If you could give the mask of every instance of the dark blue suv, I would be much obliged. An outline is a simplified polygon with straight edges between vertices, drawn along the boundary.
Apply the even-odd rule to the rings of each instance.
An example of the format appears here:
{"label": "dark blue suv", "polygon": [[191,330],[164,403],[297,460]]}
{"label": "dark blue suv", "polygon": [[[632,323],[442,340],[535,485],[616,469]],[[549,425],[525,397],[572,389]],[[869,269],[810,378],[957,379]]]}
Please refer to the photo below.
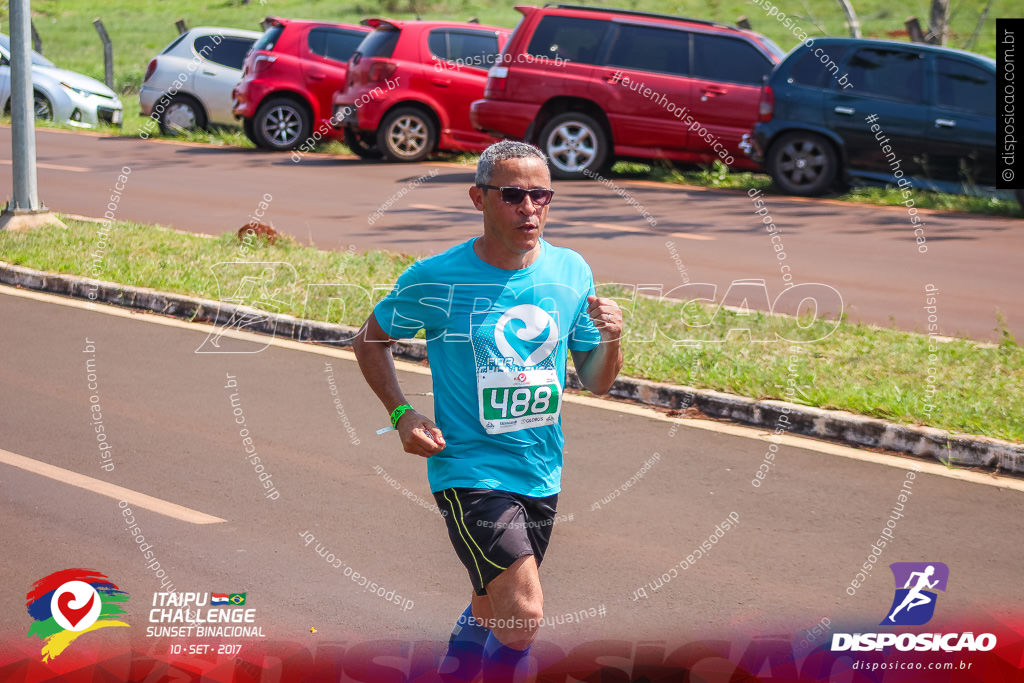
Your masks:
{"label": "dark blue suv", "polygon": [[794,195],[817,195],[855,179],[877,183],[899,184],[952,193],[974,193],[980,188],[990,189],[996,185],[995,112],[995,63],[992,59],[959,50],[902,42],[845,38],[819,38],[799,46],[772,71],[762,89],[758,123],[742,147],[749,156],[763,165],[780,189]]}

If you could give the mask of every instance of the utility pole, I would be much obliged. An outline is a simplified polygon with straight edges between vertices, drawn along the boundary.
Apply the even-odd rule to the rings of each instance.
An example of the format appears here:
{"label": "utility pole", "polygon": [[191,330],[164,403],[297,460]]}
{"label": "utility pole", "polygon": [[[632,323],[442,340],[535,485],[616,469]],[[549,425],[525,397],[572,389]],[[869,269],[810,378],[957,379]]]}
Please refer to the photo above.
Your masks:
{"label": "utility pole", "polygon": [[38,200],[34,118],[34,103],[31,64],[30,0],[10,0],[11,92],[11,118],[13,197],[0,216],[0,229],[30,228],[49,223],[60,223]]}

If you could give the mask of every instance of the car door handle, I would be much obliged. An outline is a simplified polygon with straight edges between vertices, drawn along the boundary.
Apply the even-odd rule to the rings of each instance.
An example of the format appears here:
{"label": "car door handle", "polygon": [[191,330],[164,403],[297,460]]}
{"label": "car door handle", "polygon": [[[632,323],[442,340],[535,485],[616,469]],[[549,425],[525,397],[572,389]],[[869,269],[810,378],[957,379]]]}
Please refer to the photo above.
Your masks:
{"label": "car door handle", "polygon": [[853,108],[842,106],[837,106],[833,109],[835,113],[846,115],[852,115],[856,112]]}
{"label": "car door handle", "polygon": [[204,74],[202,75],[212,76],[216,76],[216,73],[211,71],[205,71],[205,69],[202,73]]}
{"label": "car door handle", "polygon": [[717,88],[711,87],[707,87],[702,90],[702,95],[699,101],[704,102],[708,101],[710,96],[718,96],[727,94],[728,90]]}
{"label": "car door handle", "polygon": [[448,87],[452,81],[449,79],[433,79],[432,82],[435,86],[442,87]]}
{"label": "car door handle", "polygon": [[938,127],[954,128],[956,125],[956,121],[948,119],[942,119],[940,118],[935,120],[935,126]]}
{"label": "car door handle", "polygon": [[309,78],[315,80],[322,80],[325,78],[325,74],[321,72],[314,72],[309,72]]}

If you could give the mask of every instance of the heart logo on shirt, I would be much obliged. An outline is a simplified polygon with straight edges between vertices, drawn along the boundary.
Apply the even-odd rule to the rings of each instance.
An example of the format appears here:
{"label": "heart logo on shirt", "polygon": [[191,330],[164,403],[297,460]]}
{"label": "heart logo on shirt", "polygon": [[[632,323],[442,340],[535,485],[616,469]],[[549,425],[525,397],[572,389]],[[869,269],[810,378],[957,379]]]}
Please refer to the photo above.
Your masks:
{"label": "heart logo on shirt", "polygon": [[550,314],[534,304],[522,304],[509,309],[502,314],[495,325],[495,343],[503,357],[510,358],[520,366],[533,366],[549,357],[557,345],[559,333],[557,324]]}

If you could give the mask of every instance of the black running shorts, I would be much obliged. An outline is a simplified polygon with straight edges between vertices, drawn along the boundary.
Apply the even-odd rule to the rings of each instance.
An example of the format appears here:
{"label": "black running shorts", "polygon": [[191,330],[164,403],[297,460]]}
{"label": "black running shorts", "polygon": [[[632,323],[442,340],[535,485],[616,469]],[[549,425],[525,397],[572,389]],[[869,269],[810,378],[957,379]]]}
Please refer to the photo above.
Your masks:
{"label": "black running shorts", "polygon": [[501,490],[460,488],[447,488],[433,494],[445,520],[450,539],[460,559],[466,567],[477,595],[486,595],[486,585],[521,557],[532,554],[540,565],[549,542],[557,506],[557,494],[540,498],[525,496]]}

